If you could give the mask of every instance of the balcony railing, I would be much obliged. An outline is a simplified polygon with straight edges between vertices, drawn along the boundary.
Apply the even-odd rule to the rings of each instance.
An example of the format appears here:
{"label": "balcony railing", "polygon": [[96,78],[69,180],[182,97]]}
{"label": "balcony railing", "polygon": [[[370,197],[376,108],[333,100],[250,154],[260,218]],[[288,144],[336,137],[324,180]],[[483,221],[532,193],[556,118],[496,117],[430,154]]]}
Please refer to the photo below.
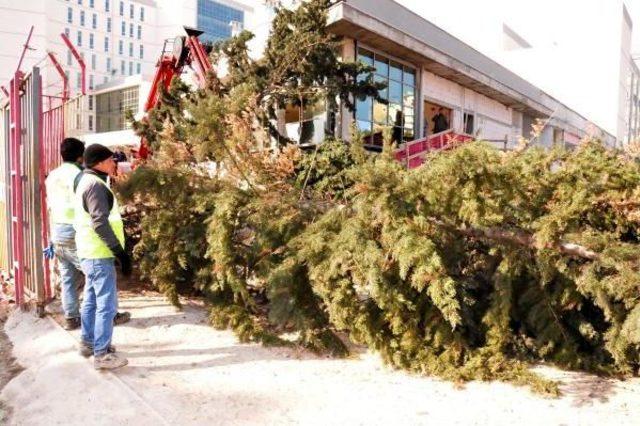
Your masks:
{"label": "balcony railing", "polygon": [[396,159],[404,163],[408,169],[412,169],[418,167],[423,164],[425,160],[425,156],[431,152],[449,149],[474,139],[471,135],[456,133],[451,129],[431,135],[425,138],[420,139],[404,143],[396,150],[395,155]]}

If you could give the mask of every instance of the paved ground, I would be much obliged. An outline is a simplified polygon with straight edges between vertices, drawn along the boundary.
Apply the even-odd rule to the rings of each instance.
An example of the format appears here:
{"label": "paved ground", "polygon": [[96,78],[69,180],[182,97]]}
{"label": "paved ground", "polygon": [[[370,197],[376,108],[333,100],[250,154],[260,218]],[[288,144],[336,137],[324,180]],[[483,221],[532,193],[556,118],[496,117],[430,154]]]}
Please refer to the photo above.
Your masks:
{"label": "paved ground", "polygon": [[[13,348],[11,342],[4,331],[4,325],[11,310],[11,306],[7,301],[3,299],[3,295],[0,288],[0,392],[10,380],[22,371],[22,369],[15,361],[12,354],[12,350]],[[4,424],[7,420],[10,414],[7,406],[0,399],[0,425]]]}
{"label": "paved ground", "polygon": [[132,312],[133,321],[116,329],[114,342],[120,352],[130,359],[130,365],[113,374],[93,371],[92,363],[76,354],[78,332],[67,333],[50,318],[36,319],[32,314],[16,312],[7,320],[6,331],[14,345],[14,355],[25,369],[7,385],[0,395],[13,409],[11,425],[196,425],[209,424],[224,425],[293,424],[316,425],[406,425],[410,424],[449,425],[461,424],[502,425],[640,425],[640,380],[612,382],[585,375],[545,369],[544,373],[564,379],[565,397],[554,400],[541,398],[524,389],[500,383],[473,383],[460,390],[448,383],[389,370],[382,366],[376,356],[364,353],[357,359],[331,360],[284,348],[269,349],[254,345],[239,344],[231,333],[217,331],[206,325],[206,311],[196,304],[189,304],[184,312],[177,312],[159,296],[149,293],[122,298],[121,307]]}

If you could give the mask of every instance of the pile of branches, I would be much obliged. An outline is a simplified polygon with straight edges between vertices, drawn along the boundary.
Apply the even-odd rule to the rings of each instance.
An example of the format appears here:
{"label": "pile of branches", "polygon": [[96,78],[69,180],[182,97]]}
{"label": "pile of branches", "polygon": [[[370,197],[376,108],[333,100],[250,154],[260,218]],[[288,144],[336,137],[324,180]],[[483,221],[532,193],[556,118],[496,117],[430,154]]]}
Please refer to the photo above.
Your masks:
{"label": "pile of branches", "polygon": [[[298,61],[280,61],[268,54],[264,62],[252,62],[246,54],[247,34],[217,47],[213,55],[228,58],[231,78],[224,80],[211,73],[208,88],[194,92],[176,80],[148,121],[134,124],[152,144],[155,155],[119,188],[121,194],[141,209],[141,238],[135,249],[141,272],[178,306],[180,294],[203,294],[210,302],[212,324],[234,329],[243,341],[261,341],[267,344],[292,344],[278,336],[295,331],[297,344],[338,357],[349,353],[339,334],[379,352],[385,361],[396,367],[455,380],[494,379],[529,385],[540,392],[557,393],[557,385],[530,372],[530,362],[546,361],[562,367],[623,376],[638,374],[640,359],[640,254],[637,230],[640,219],[640,168],[636,162],[591,140],[573,151],[527,148],[504,154],[478,141],[429,157],[423,167],[408,172],[394,159],[389,144],[381,155],[367,154],[356,131],[350,143],[330,137],[309,153],[285,142],[266,150],[276,128],[270,120],[277,104],[288,100],[282,89],[298,81],[297,93],[310,93],[317,101],[323,82],[340,80],[328,65],[314,69],[319,53],[335,52],[334,40],[323,32],[321,0],[304,3],[297,12],[279,12],[269,46],[279,46],[269,54],[294,50]],[[346,92],[325,92],[326,97],[378,95],[365,66],[347,63],[341,70]],[[304,26],[310,45],[300,47],[293,23]],[[315,78],[306,81],[294,77],[311,71]],[[272,90],[284,97],[275,104]]]}

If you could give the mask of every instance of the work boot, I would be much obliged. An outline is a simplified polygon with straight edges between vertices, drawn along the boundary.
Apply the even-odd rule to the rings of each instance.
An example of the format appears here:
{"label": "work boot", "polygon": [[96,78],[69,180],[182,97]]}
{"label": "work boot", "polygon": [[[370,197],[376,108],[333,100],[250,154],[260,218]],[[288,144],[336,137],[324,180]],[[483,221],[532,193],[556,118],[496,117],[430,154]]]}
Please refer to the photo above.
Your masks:
{"label": "work boot", "polygon": [[[80,355],[86,358],[87,358],[93,355],[93,345],[90,344],[85,342],[81,342],[79,351]],[[107,350],[108,353],[116,353],[116,347],[110,344]]]}
{"label": "work boot", "polygon": [[102,355],[96,356],[94,359],[94,368],[98,370],[107,370],[116,369],[128,365],[128,361],[125,357],[120,357],[114,353],[107,353]]}
{"label": "work boot", "polygon": [[117,312],[114,318],[114,325],[121,325],[130,321],[131,317],[130,313],[125,311],[125,312]]}
{"label": "work boot", "polygon": [[77,317],[73,318],[65,318],[65,321],[63,327],[64,329],[69,331],[74,330],[80,328],[81,324],[81,319]]}

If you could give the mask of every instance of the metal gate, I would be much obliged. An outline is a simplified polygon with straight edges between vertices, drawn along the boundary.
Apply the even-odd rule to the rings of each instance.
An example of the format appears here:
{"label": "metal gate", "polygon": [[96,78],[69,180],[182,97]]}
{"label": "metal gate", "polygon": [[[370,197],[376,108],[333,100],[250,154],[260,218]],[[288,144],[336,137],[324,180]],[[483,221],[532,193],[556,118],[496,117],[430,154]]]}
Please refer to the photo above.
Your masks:
{"label": "metal gate", "polygon": [[14,280],[16,302],[22,306],[27,298],[34,301],[41,308],[52,293],[45,280],[44,265],[42,260],[43,238],[43,190],[42,186],[40,149],[42,141],[42,81],[39,68],[35,67],[27,76],[20,71],[16,72],[10,84],[9,105],[3,109],[3,144],[5,177],[8,181],[0,203],[8,205],[6,221],[10,226],[2,227],[8,235],[3,241],[11,242],[0,250],[4,255],[4,266]]}
{"label": "metal gate", "polygon": [[[27,302],[34,302],[40,314],[44,312],[44,306],[53,296],[50,275],[50,266],[42,252],[49,242],[49,228],[44,181],[49,172],[60,165],[61,160],[59,151],[60,143],[67,134],[76,133],[85,95],[85,64],[80,55],[65,34],[60,35],[81,68],[82,76],[82,93],[75,98],[69,100],[68,79],[53,53],[46,54],[61,77],[63,85],[61,96],[43,94],[42,79],[39,66],[34,66],[30,72],[25,74],[20,69],[27,48],[33,50],[29,45],[33,30],[32,26],[9,89],[1,88],[9,100],[0,105],[0,271],[4,280],[13,280],[16,303],[23,308]],[[43,101],[46,97],[48,101],[48,111],[43,111]]]}
{"label": "metal gate", "polygon": [[39,67],[34,67],[27,76],[18,71],[11,82],[10,99],[0,110],[0,267],[6,278],[11,277],[14,283],[16,303],[23,307],[27,301],[34,302],[40,311],[53,294],[49,261],[44,258],[42,252],[49,242],[49,225],[44,182],[49,172],[60,165],[61,161],[59,149],[60,143],[68,132],[73,133],[74,126],[64,118],[73,117],[81,113],[81,97],[63,101],[60,105],[43,112],[42,107],[42,80]]}

